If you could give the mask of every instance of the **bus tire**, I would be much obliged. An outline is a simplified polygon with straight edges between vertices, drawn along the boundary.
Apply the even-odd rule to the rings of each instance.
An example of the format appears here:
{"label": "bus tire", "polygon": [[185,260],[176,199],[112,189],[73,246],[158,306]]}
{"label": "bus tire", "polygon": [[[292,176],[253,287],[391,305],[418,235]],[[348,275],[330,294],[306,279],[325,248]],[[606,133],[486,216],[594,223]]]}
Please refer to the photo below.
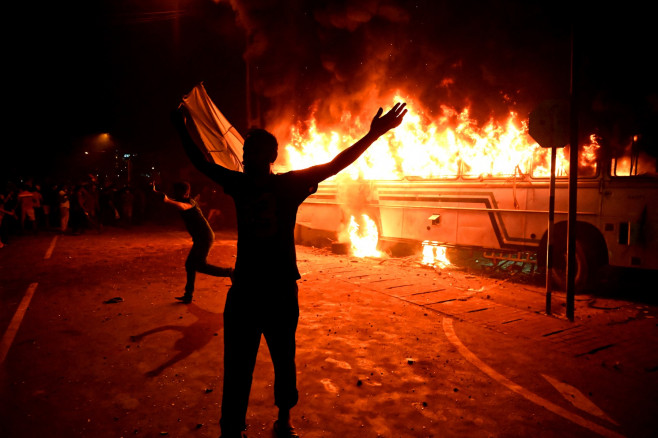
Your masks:
{"label": "bus tire", "polygon": [[[584,247],[585,245],[580,240],[576,240],[575,263],[575,289],[577,293],[584,292],[592,286],[593,280],[592,270],[595,270],[595,263],[592,256],[588,256],[588,251]],[[567,285],[567,268],[566,270],[567,262],[566,244],[560,248],[556,245],[554,249],[553,266],[551,278],[556,289],[566,291]]]}
{"label": "bus tire", "polygon": [[[590,290],[596,286],[601,268],[608,263],[607,256],[607,248],[604,240],[599,231],[590,224],[579,222],[576,229],[575,256],[576,271],[575,276],[575,290],[577,294]],[[566,290],[567,240],[566,223],[560,223],[556,233],[557,237],[554,244],[553,257],[553,268],[551,277],[556,289]]]}

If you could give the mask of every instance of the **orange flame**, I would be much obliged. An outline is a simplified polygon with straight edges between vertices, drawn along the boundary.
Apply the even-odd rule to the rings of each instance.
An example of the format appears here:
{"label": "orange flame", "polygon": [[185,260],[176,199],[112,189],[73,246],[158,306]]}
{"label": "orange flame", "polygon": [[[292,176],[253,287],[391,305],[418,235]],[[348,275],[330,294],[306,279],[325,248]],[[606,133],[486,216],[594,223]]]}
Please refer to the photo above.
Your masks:
{"label": "orange flame", "polygon": [[423,257],[421,263],[426,265],[438,267],[443,269],[451,264],[447,256],[446,252],[447,248],[439,245],[437,242],[431,241],[423,241],[422,246],[422,253]]}
{"label": "orange flame", "polygon": [[381,252],[377,248],[379,236],[378,230],[374,220],[373,222],[367,214],[362,214],[360,224],[353,215],[351,216],[348,231],[353,255],[357,257],[381,257]]}
{"label": "orange flame", "polygon": [[[495,177],[531,175],[535,177],[546,177],[550,175],[550,149],[541,148],[527,133],[527,121],[520,121],[517,113],[511,112],[503,124],[492,119],[481,128],[470,116],[468,107],[461,112],[443,105],[441,115],[431,119],[422,112],[422,107],[411,100],[395,96],[394,101],[407,101],[408,112],[402,124],[371,146],[362,157],[344,171],[353,179],[380,180],[398,180],[410,177],[428,179],[451,178],[461,174],[466,177]],[[367,131],[370,121],[366,115],[355,117],[345,112],[339,125],[323,131],[319,130],[317,121],[313,118],[304,125],[298,124],[291,129],[289,142],[285,147],[287,154],[287,167],[293,169],[302,168],[331,160],[335,155],[356,141]],[[568,159],[564,149],[559,149],[556,174],[560,176],[568,173]],[[599,147],[593,141],[594,149]]]}

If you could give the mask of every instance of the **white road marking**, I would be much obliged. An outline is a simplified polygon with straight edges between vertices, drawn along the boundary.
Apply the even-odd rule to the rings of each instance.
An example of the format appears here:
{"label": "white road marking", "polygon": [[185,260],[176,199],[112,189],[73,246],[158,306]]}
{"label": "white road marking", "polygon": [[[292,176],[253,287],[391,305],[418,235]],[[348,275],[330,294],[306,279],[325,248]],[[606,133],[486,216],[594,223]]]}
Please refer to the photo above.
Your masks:
{"label": "white road marking", "polygon": [[548,375],[542,374],[542,375],[564,398],[577,408],[607,421],[618,426],[619,424],[606,415],[604,411],[602,410],[580,391],[576,388],[566,383],[560,381]]}
{"label": "white road marking", "polygon": [[331,379],[325,378],[327,379],[322,379],[321,382],[324,386],[326,391],[333,393],[338,393],[338,388],[332,383]]}
{"label": "white road marking", "polygon": [[511,390],[521,395],[530,401],[568,420],[603,436],[610,437],[623,437],[623,435],[606,428],[572,413],[561,407],[539,396],[510,380],[496,371],[485,363],[463,345],[455,333],[453,326],[452,319],[444,317],[443,324],[444,331],[448,339],[458,350],[462,356],[490,377]]}
{"label": "white road marking", "polygon": [[44,260],[49,259],[51,256],[55,247],[58,237],[58,235],[56,235],[52,240],[50,245],[46,252],[45,257],[44,255]]}
{"label": "white road marking", "polygon": [[0,342],[0,364],[3,363],[9,350],[22,321],[27,308],[38,285],[38,283],[31,283],[28,288],[20,304]]}
{"label": "white road marking", "polygon": [[337,360],[332,358],[326,358],[325,361],[334,364],[340,368],[351,370],[352,368],[350,364],[346,362]]}

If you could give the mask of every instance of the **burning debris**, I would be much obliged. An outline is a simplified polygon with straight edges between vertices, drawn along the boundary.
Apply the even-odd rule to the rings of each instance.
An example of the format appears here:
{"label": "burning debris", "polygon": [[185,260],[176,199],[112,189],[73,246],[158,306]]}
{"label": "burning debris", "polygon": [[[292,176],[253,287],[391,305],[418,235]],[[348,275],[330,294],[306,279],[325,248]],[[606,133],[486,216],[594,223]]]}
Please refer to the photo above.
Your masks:
{"label": "burning debris", "polygon": [[445,246],[440,246],[438,242],[432,241],[424,241],[422,244],[422,264],[430,266],[438,267],[442,269],[450,265],[451,264],[447,257],[446,253],[447,249]]}
{"label": "burning debris", "polygon": [[377,248],[379,238],[379,234],[375,223],[367,214],[362,214],[358,220],[353,216],[351,216],[348,229],[353,255],[357,257],[380,257],[382,254]]}

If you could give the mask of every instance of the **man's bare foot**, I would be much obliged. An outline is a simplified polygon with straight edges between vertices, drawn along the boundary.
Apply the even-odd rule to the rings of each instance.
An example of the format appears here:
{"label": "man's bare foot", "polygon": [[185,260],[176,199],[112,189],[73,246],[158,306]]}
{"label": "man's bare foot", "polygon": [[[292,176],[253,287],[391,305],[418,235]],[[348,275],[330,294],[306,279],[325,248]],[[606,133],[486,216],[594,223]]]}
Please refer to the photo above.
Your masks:
{"label": "man's bare foot", "polygon": [[299,438],[299,435],[295,432],[294,428],[291,423],[290,419],[289,417],[287,421],[276,420],[274,424],[274,433],[277,438]]}

